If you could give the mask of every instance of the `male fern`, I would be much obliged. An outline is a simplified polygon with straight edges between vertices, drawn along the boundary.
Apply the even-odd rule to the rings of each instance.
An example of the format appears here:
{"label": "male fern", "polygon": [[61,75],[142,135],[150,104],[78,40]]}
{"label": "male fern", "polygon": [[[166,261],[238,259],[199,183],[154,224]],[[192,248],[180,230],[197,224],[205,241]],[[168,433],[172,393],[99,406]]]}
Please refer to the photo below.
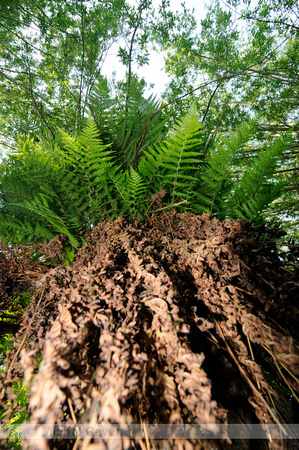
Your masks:
{"label": "male fern", "polygon": [[280,156],[285,148],[284,140],[278,139],[267,148],[260,151],[256,157],[251,160],[245,171],[230,200],[230,204],[231,216],[234,218],[241,217],[247,220],[255,221],[256,223],[264,221],[263,214],[264,210],[269,206],[272,201],[279,197],[286,183],[278,182],[272,178],[273,173],[276,171]]}
{"label": "male fern", "polygon": [[198,113],[195,102],[189,110],[186,116],[179,120],[175,126],[161,142],[154,147],[145,152],[143,157],[138,167],[138,171],[147,182],[147,189],[153,193],[157,192],[161,184],[168,194],[170,205],[185,199],[192,205],[195,193],[194,189],[198,180],[194,174],[198,169],[202,162],[201,132],[202,124],[199,120]]}
{"label": "male fern", "polygon": [[212,148],[205,159],[203,171],[198,183],[197,196],[199,211],[204,211],[222,218],[231,213],[227,209],[227,200],[231,193],[237,185],[235,177],[235,167],[236,160],[242,150],[251,137],[256,123],[252,122],[249,125],[245,123],[235,131],[230,130],[226,136],[222,136],[215,144],[214,148]]}
{"label": "male fern", "polygon": [[145,218],[151,211],[151,198],[163,188],[163,208],[179,204],[179,209],[199,214],[207,212],[222,219],[229,217],[234,219],[240,217],[256,222],[263,220],[262,213],[269,203],[280,195],[282,186],[271,179],[284,146],[280,139],[251,159],[243,171],[239,163],[244,147],[250,140],[255,127],[255,122],[244,125],[220,138],[209,152],[205,154],[201,136],[201,124],[195,102],[184,117],[154,146],[143,150],[135,168],[120,163],[111,144],[103,144],[96,123],[90,118],[79,135],[71,136],[60,129],[60,142],[36,145],[30,138],[21,140],[18,152],[12,154],[3,161],[0,172],[0,237],[11,244],[37,242],[48,240],[58,233],[67,235],[73,248],[80,245],[80,235],[82,231],[92,231],[94,225],[103,220],[116,218],[121,215],[128,219]]}

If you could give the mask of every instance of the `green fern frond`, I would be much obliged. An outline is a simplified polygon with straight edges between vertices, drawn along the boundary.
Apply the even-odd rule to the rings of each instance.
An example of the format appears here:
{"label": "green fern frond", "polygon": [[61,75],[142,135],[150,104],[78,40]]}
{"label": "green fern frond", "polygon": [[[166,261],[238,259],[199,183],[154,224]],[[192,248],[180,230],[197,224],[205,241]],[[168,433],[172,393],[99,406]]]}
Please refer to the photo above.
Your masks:
{"label": "green fern frond", "polygon": [[[66,163],[70,165],[71,171],[68,175],[69,183],[74,187],[73,191],[78,193],[76,203],[81,213],[88,209],[91,222],[96,223],[103,215],[101,211],[106,207],[103,195],[106,189],[108,172],[114,157],[112,150],[109,149],[110,145],[103,144],[100,138],[96,124],[90,118],[79,136],[73,138],[62,131],[63,139],[66,150],[64,156]],[[102,199],[102,205],[97,200],[100,196]]]}
{"label": "green fern frond", "polygon": [[33,242],[40,242],[45,240],[49,240],[53,238],[55,234],[47,227],[41,223],[34,223],[34,218],[29,216],[28,219],[30,220],[25,220],[23,216],[22,221],[13,217],[8,214],[0,213],[1,233],[1,238],[3,243],[12,245],[25,244]]}
{"label": "green fern frond", "polygon": [[224,200],[229,196],[235,182],[235,172],[234,167],[236,159],[240,152],[252,137],[252,133],[256,125],[255,121],[251,121],[249,125],[245,123],[234,132],[230,130],[227,135],[222,137],[220,141],[215,143],[215,148],[210,151],[206,158],[199,184],[197,190],[196,195],[198,202],[197,208],[198,212],[203,211],[216,215],[221,218],[225,217],[227,213],[226,209],[227,205],[224,204]]}
{"label": "green fern frond", "polygon": [[[68,235],[73,245],[77,247],[78,241],[75,237],[79,232],[97,222],[103,215],[101,211],[106,205],[107,168],[113,158],[112,151],[108,149],[109,145],[103,145],[99,138],[97,129],[93,121],[89,120],[86,126],[80,135],[74,138],[61,131],[63,148],[54,147],[50,145],[50,151],[45,147],[38,147],[32,140],[28,138],[20,142],[19,151],[10,157],[4,165],[10,170],[3,170],[0,175],[0,199],[2,203],[2,212],[9,210],[13,212],[17,226],[19,217],[29,214],[35,226],[41,225],[55,233],[63,233]],[[48,239],[50,233],[46,232],[43,239],[40,235],[41,240]],[[29,233],[35,240],[33,231],[29,229]],[[99,197],[104,200],[100,204],[97,200]]]}
{"label": "green fern frond", "polygon": [[55,234],[64,234],[68,236],[72,245],[76,248],[79,246],[78,240],[71,234],[67,226],[66,226],[64,218],[57,215],[50,209],[46,200],[42,195],[40,198],[35,198],[34,201],[30,202],[27,201],[21,204],[13,204],[17,207],[22,208],[26,211],[28,211],[37,218],[41,218],[41,222],[39,222],[39,226],[44,221],[49,224],[52,229],[53,229]]}
{"label": "green fern frond", "polygon": [[115,114],[115,109],[117,105],[117,99],[112,98],[110,89],[106,78],[99,76],[97,82],[95,83],[89,96],[89,101],[87,104],[91,111],[93,119],[96,123],[99,130],[101,130],[101,135],[104,141],[111,141],[111,126],[116,119]]}
{"label": "green fern frond", "polygon": [[159,144],[145,152],[142,160],[138,166],[138,172],[147,182],[147,189],[154,193],[162,186],[168,193],[172,204],[188,197],[192,201],[193,191],[198,179],[193,175],[202,162],[202,151],[201,146],[200,131],[202,124],[199,120],[196,104],[194,103],[189,110],[185,117],[179,120],[172,131],[170,131],[164,140]]}
{"label": "green fern frond", "polygon": [[161,113],[153,117],[155,113],[159,110],[160,104],[154,97],[144,98],[143,93],[144,86],[134,77],[130,81],[130,86],[126,88],[126,93],[120,92],[114,99],[106,81],[102,79],[95,85],[90,97],[91,101],[89,105],[93,117],[96,122],[104,141],[113,143],[113,148],[118,165],[128,168],[132,163],[136,155],[136,151],[143,135],[144,130],[150,119],[151,120],[141,145],[138,151],[139,156],[149,145],[153,145],[161,139],[162,133],[165,127],[166,120]]}
{"label": "green fern frond", "polygon": [[155,144],[161,139],[163,130],[165,126],[166,120],[159,115],[154,116],[160,106],[159,102],[152,96],[146,99],[143,98],[135,99],[131,88],[126,108],[125,114],[119,117],[118,121],[114,123],[113,147],[114,147],[118,158],[118,162],[126,167],[132,164],[135,158],[137,149],[141,141],[145,129],[150,120],[150,123],[147,129],[141,145],[138,151],[140,157],[145,149]]}
{"label": "green fern frond", "polygon": [[134,218],[142,212],[142,206],[145,202],[144,198],[146,190],[146,186],[141,176],[131,167],[130,171],[126,171],[126,184],[127,182],[126,196],[123,213],[129,209],[131,218]]}
{"label": "green fern frond", "polygon": [[282,139],[278,139],[265,150],[261,150],[258,154],[247,167],[239,183],[236,187],[230,202],[232,212],[231,216],[235,218],[240,217],[256,222],[263,220],[261,214],[269,204],[281,195],[283,188],[285,184],[272,181],[270,179],[276,169],[279,158],[286,147]]}
{"label": "green fern frond", "polygon": [[107,204],[109,207],[106,212],[111,219],[118,217],[123,208],[123,206],[126,201],[126,194],[127,182],[126,175],[121,168],[111,164],[107,169],[107,181],[105,189],[105,193],[107,197]]}

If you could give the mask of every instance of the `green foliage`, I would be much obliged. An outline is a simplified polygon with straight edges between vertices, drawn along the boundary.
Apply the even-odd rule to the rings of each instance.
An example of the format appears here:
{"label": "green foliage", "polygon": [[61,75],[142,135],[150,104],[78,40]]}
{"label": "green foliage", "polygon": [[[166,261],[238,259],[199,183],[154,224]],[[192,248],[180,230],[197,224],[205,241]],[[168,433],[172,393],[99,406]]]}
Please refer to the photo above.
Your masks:
{"label": "green foliage", "polygon": [[227,202],[230,194],[237,185],[234,180],[235,178],[235,172],[234,167],[236,159],[252,135],[253,127],[252,121],[250,125],[244,124],[238,128],[236,132],[230,131],[217,142],[215,144],[215,148],[210,151],[208,157],[205,162],[205,170],[201,177],[202,183],[199,185],[197,197],[204,210],[210,214],[214,213],[223,219],[227,210]]}
{"label": "green foliage", "polygon": [[198,118],[198,112],[195,104],[193,104],[185,117],[179,120],[175,126],[161,142],[152,149],[147,150],[138,167],[138,170],[142,177],[147,180],[147,190],[153,194],[158,191],[161,184],[168,194],[170,205],[187,199],[192,206],[195,193],[194,189],[198,180],[194,174],[199,168],[202,162],[202,151],[200,135],[200,129],[202,126]]}
{"label": "green foliage", "polygon": [[5,311],[6,314],[10,314],[14,315],[17,312],[21,313],[22,312],[26,309],[26,307],[30,304],[31,294],[30,292],[23,292],[22,295],[17,296],[11,303],[9,308]]}
{"label": "green foliage", "polygon": [[11,340],[11,335],[7,333],[3,335],[3,330],[5,330],[2,325],[15,325],[19,319],[30,302],[31,296],[31,292],[25,292],[12,300],[8,308],[1,313],[5,316],[1,317],[0,328],[2,328],[2,333],[0,337],[0,373],[3,368],[1,365],[2,362],[5,358],[7,352],[13,348],[13,343]]}
{"label": "green foliage", "polygon": [[[204,137],[208,142],[209,136],[218,136],[231,128],[235,129],[258,114],[261,118],[260,124],[256,129],[254,134],[259,147],[263,148],[288,129],[294,127],[284,151],[285,155],[274,177],[288,185],[279,201],[272,204],[267,217],[277,216],[293,236],[298,232],[298,206],[299,202],[298,179],[298,157],[299,69],[299,18],[298,1],[288,0],[282,2],[263,0],[252,1],[232,0],[225,2],[214,0],[206,4],[206,16],[201,21],[197,30],[186,27],[186,33],[177,32],[171,41],[163,45],[165,57],[165,69],[171,79],[162,97],[169,102],[193,90],[192,96],[197,102],[201,116],[205,122]],[[184,110],[185,102],[175,102],[172,107],[177,117]],[[243,166],[238,177],[247,169]]]}
{"label": "green foliage", "polygon": [[[197,103],[199,114],[205,124],[202,135],[209,149],[210,139],[218,139],[220,134],[236,128],[257,114],[261,114],[263,125],[255,129],[255,136],[261,147],[276,138],[283,128],[295,126],[289,140],[288,153],[275,177],[288,182],[288,186],[279,202],[272,203],[270,212],[296,228],[298,209],[298,91],[298,4],[294,0],[279,2],[259,0],[254,4],[238,0],[228,0],[229,6],[218,0],[207,2],[206,15],[197,29],[195,15],[183,5],[180,12],[174,11],[172,2],[162,0],[155,9],[152,0],[143,0],[134,5],[121,0],[89,2],[74,1],[61,3],[57,0],[5,0],[1,8],[0,36],[1,46],[0,71],[0,146],[5,149],[16,148],[17,136],[24,134],[33,137],[38,152],[45,137],[48,152],[50,142],[60,148],[61,144],[57,130],[60,126],[70,135],[76,135],[85,127],[88,109],[96,123],[104,145],[111,143],[115,163],[125,169],[136,168],[143,152],[159,143],[167,131],[163,113],[155,114],[162,103],[153,98],[149,101],[144,99],[143,92],[153,80],[150,76],[153,66],[144,79],[138,77],[138,68],[147,65],[154,51],[163,53],[166,71],[171,80],[161,98],[168,102],[183,97],[180,102],[174,101],[167,109],[168,117],[176,118],[185,115],[193,100]],[[2,210],[1,221],[15,233],[15,243],[27,234],[36,240],[53,237],[53,229],[66,233],[65,224],[70,232],[69,239],[77,234],[65,220],[61,221],[61,208],[53,210],[53,203],[59,203],[59,194],[48,174],[36,182],[28,169],[27,185],[38,191],[36,195],[40,219],[35,224],[32,219],[37,213],[30,198],[18,196],[19,202],[26,202],[26,215],[19,204],[15,205],[13,225],[9,214]],[[111,61],[109,56],[112,44],[123,67],[123,79],[119,71],[109,79],[104,74]],[[120,189],[118,197],[109,199],[106,207],[116,214],[124,200],[124,191]],[[116,178],[125,174],[111,171],[109,183],[114,184]],[[13,189],[17,189],[18,177],[14,163],[15,181]],[[50,225],[44,217],[49,215],[49,208],[53,213]],[[213,210],[222,208],[217,203],[218,195],[213,202]],[[109,186],[105,195],[105,202],[112,192]],[[82,217],[77,217],[77,228],[82,226]],[[242,167],[236,177],[240,178],[246,168]],[[143,131],[151,118],[145,137]],[[229,185],[222,184],[221,189],[229,189]],[[205,210],[211,210],[210,199]],[[22,194],[24,177],[19,187]],[[199,194],[206,195],[199,185]],[[60,159],[56,157],[55,168]]]}
{"label": "green foliage", "polygon": [[240,217],[257,222],[263,222],[265,219],[262,213],[269,204],[281,195],[282,190],[285,186],[285,182],[269,180],[277,168],[278,159],[285,147],[285,145],[282,139],[277,139],[269,148],[260,151],[256,157],[249,163],[239,183],[238,189],[234,193],[230,201],[231,207],[234,212],[233,217]]}
{"label": "green foliage", "polygon": [[141,211],[145,209],[146,187],[144,182],[141,176],[131,167],[130,171],[126,171],[126,183],[127,187],[126,189],[124,207],[121,213],[123,214],[128,213],[131,218],[137,217]]}
{"label": "green foliage", "polygon": [[[0,364],[1,364],[3,361],[7,352],[13,348],[13,343],[11,340],[11,335],[6,334],[0,338]],[[0,373],[2,370],[3,372],[3,367],[0,365]]]}
{"label": "green foliage", "polygon": [[75,254],[75,248],[68,245],[66,245],[64,251],[64,264],[68,266],[72,264],[74,260]]}
{"label": "green foliage", "polygon": [[[74,137],[61,130],[61,145],[51,142],[38,146],[29,138],[21,140],[18,152],[8,157],[2,166],[0,177],[1,206],[0,218],[2,222],[1,237],[11,243],[21,242],[26,243],[49,239],[56,234],[62,233],[68,236],[71,247],[65,248],[65,262],[70,264],[74,255],[72,248],[77,248],[82,241],[81,233],[90,230],[101,220],[113,219],[121,215],[129,219],[142,218],[149,207],[152,198],[162,187],[165,192],[163,207],[177,206],[179,210],[186,210],[196,213],[208,212],[222,219],[226,217],[236,218],[241,217],[257,223],[263,220],[263,210],[281,193],[282,185],[271,181],[278,159],[285,147],[280,139],[246,163],[246,169],[241,173],[238,161],[245,147],[255,131],[256,123],[252,121],[239,127],[236,132],[230,131],[217,142],[209,152],[205,152],[201,138],[202,128],[195,102],[184,117],[155,145],[143,151],[136,166],[127,168],[116,159],[113,145],[102,144],[95,121],[89,119],[80,134]],[[160,136],[160,129],[155,132]],[[155,143],[159,138],[153,137]]]}
{"label": "green foliage", "polygon": [[[90,228],[91,224],[97,222],[103,218],[102,212],[106,205],[107,169],[111,163],[112,157],[107,145],[103,145],[98,136],[98,132],[94,122],[90,120],[80,135],[75,138],[71,137],[61,130],[62,140],[62,147],[50,146],[48,151],[43,147],[37,147],[28,138],[20,144],[19,152],[15,154],[4,165],[1,179],[2,205],[0,219],[7,234],[13,234],[15,242],[33,242],[50,238],[59,233],[67,234],[73,247],[78,247],[79,243],[77,236],[79,232]],[[16,162],[16,168],[15,172],[5,170],[8,165],[11,169]],[[7,213],[7,206],[11,214]],[[22,168],[20,172],[20,161]]]}
{"label": "green foliage", "polygon": [[158,42],[165,40],[164,32],[170,33],[180,22],[180,17],[169,10],[167,3],[163,1],[155,11],[151,0],[142,0],[135,5],[124,0],[81,1],[39,0],[2,0],[1,5],[0,37],[1,45],[0,70],[0,101],[1,105],[0,124],[0,145],[13,145],[17,136],[22,133],[33,135],[47,131],[53,136],[57,127],[63,127],[69,132],[82,129],[88,104],[93,103],[96,85],[108,83],[102,72],[111,64],[111,59],[107,57],[113,45],[126,75],[124,92],[130,87],[134,69],[149,64],[149,50]]}
{"label": "green foliage", "polygon": [[[10,418],[9,424],[3,426],[3,432],[7,432],[6,436],[10,441],[10,449],[12,444],[14,448],[21,448],[20,443],[20,436],[19,429],[21,425],[25,420],[29,420],[29,414],[26,406],[28,402],[28,398],[27,395],[29,391],[28,387],[24,386],[22,382],[14,381],[12,384],[13,391],[16,396],[14,406],[8,403],[7,406],[13,406],[14,411]],[[6,318],[2,321],[9,321],[9,316],[15,317],[17,313],[21,314],[30,302],[30,292],[25,292],[20,296],[16,297],[10,306],[8,310],[5,311]],[[7,334],[0,337],[0,373],[5,371],[6,369],[1,365],[5,358],[7,352],[14,348],[11,334]],[[5,409],[0,409],[0,421],[1,423],[6,415]]]}
{"label": "green foliage", "polygon": [[[95,86],[92,98],[92,110],[93,118],[96,122],[102,138],[104,142],[111,142],[118,162],[128,168],[135,160],[137,147],[139,156],[149,146],[153,145],[161,138],[165,128],[166,118],[160,115],[155,115],[161,104],[152,96],[145,99],[143,95],[144,84],[135,77],[132,78],[129,88],[119,83],[119,93],[118,98],[112,99],[112,94],[105,80]],[[150,120],[145,137],[143,131]]]}
{"label": "green foliage", "polygon": [[[14,449],[21,448],[20,437],[21,439],[20,427],[24,421],[29,421],[29,413],[26,407],[28,403],[28,396],[29,388],[24,386],[22,382],[16,381],[12,383],[14,393],[16,396],[16,405],[13,405],[15,410],[10,419],[9,424],[3,426],[3,432],[8,433],[4,436],[9,440],[9,447],[13,446]],[[0,421],[2,421],[6,414],[4,410],[0,410]],[[8,402],[8,406],[11,406]]]}

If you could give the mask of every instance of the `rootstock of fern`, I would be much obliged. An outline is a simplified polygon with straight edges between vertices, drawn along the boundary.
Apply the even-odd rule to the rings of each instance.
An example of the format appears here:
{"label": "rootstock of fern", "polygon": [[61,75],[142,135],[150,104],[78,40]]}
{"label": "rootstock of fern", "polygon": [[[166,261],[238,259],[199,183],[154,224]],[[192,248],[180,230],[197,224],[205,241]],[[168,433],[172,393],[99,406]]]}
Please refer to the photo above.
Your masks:
{"label": "rootstock of fern", "polygon": [[[59,129],[59,139],[37,144],[29,137],[21,139],[18,150],[10,155],[2,162],[0,177],[0,217],[1,225],[0,236],[4,242],[13,245],[20,243],[28,244],[49,240],[57,234],[67,235],[73,248],[80,246],[83,240],[82,235],[100,221],[122,216],[127,219],[146,218],[149,213],[174,206],[180,212],[187,211],[196,214],[207,212],[221,220],[227,217],[232,219],[243,218],[256,224],[264,221],[264,213],[271,202],[280,196],[283,185],[272,178],[285,145],[282,139],[277,140],[246,162],[242,169],[240,163],[242,152],[253,136],[256,125],[254,121],[244,124],[235,131],[230,131],[222,137],[207,152],[202,137],[202,126],[195,102],[186,114],[161,138],[161,126],[157,127],[157,136],[150,136],[154,144],[142,148],[136,164],[132,164],[134,154],[131,141],[126,147],[119,134],[117,145],[103,143],[96,122],[90,118],[79,135],[73,137]],[[139,139],[135,139],[134,148],[136,152]],[[123,132],[123,139],[127,139],[127,134]]]}

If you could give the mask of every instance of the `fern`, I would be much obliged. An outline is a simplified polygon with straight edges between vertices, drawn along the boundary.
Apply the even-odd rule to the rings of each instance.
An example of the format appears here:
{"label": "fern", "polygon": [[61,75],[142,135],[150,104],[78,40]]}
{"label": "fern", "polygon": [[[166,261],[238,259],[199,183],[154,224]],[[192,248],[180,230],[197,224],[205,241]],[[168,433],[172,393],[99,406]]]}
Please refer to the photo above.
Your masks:
{"label": "fern", "polygon": [[[95,122],[89,118],[81,133],[74,137],[60,130],[59,139],[38,145],[28,138],[20,141],[18,151],[7,158],[2,164],[0,172],[0,237],[11,244],[37,242],[51,239],[57,232],[68,236],[71,246],[76,249],[81,243],[80,232],[90,230],[101,220],[114,219],[121,215],[129,219],[142,218],[151,205],[150,197],[163,189],[163,206],[172,207],[179,204],[179,209],[199,214],[206,211],[222,219],[226,217],[236,218],[240,217],[257,222],[263,220],[263,211],[281,192],[282,186],[271,179],[285,144],[279,140],[250,160],[240,176],[239,159],[255,128],[255,121],[243,125],[220,139],[209,153],[204,154],[201,138],[202,131],[195,102],[186,114],[166,135],[162,140],[149,148],[145,146],[136,166],[127,168],[117,161],[113,144],[103,144]],[[153,127],[153,143],[158,135]],[[135,136],[140,136],[140,130],[136,131],[131,127]],[[144,122],[148,117],[147,112],[141,117]],[[127,155],[134,155],[126,148]]]}
{"label": "fern", "polygon": [[[159,102],[152,95],[148,98],[143,98],[143,85],[137,79],[133,77],[126,96],[119,96],[120,98],[111,99],[111,93],[107,85],[103,80],[94,90],[92,97],[92,112],[103,137],[106,142],[112,142],[112,147],[115,153],[117,163],[125,168],[129,168],[136,156],[137,147],[139,156],[143,151],[160,140],[165,127],[166,119],[159,115],[152,116],[156,113],[160,106]],[[143,136],[144,129],[150,120],[150,123],[139,149],[139,144]]]}
{"label": "fern", "polygon": [[[3,224],[2,236],[8,236],[13,229],[19,229],[18,239],[25,239],[29,236],[35,243],[44,226],[45,233],[42,240],[48,238],[50,234],[64,233],[68,235],[73,245],[78,247],[78,241],[75,237],[81,231],[89,228],[95,223],[102,218],[102,210],[108,207],[105,201],[105,194],[107,175],[107,169],[112,159],[111,151],[107,150],[108,145],[103,145],[98,136],[98,132],[93,121],[89,120],[81,135],[76,138],[70,137],[61,131],[64,148],[56,148],[56,153],[37,146],[31,140],[27,139],[20,143],[19,151],[7,162],[6,167],[11,167],[11,171],[2,172],[0,182],[2,197],[2,216],[8,210],[14,213],[8,221],[6,214]],[[33,223],[28,235],[23,233],[19,218],[24,216],[29,214]],[[26,170],[22,170],[25,162]]]}
{"label": "fern", "polygon": [[263,217],[262,213],[269,204],[281,195],[285,183],[270,181],[268,180],[273,174],[277,167],[278,158],[282,153],[285,148],[284,140],[278,139],[265,150],[261,150],[258,154],[247,167],[230,201],[231,216],[235,218],[240,217],[257,223],[263,221]]}
{"label": "fern", "polygon": [[131,218],[134,218],[142,212],[142,206],[145,200],[144,199],[146,191],[146,187],[144,182],[139,174],[131,167],[129,173],[127,170],[126,175],[127,185],[125,207],[124,212],[129,209]]}
{"label": "fern", "polygon": [[[64,218],[60,217],[53,212],[49,207],[45,198],[40,194],[40,198],[36,198],[31,202],[27,201],[21,204],[12,204],[12,206],[18,206],[19,208],[23,208],[27,211],[31,212],[33,216],[40,220],[39,225],[44,221],[49,224],[51,228],[55,230],[56,234],[64,234],[68,236],[72,245],[75,247],[79,247],[79,242],[72,234],[68,229],[65,223]],[[44,228],[38,228],[39,232],[44,231]]]}
{"label": "fern", "polygon": [[[128,106],[128,112],[123,119],[116,123],[114,138],[114,146],[118,155],[121,157],[120,162],[123,161],[126,167],[132,164],[136,155],[136,152],[142,137],[145,128],[152,116],[159,108],[159,104],[151,95],[148,99],[144,99],[141,103],[137,103],[131,99],[129,99]],[[162,120],[157,116],[151,120],[150,125],[147,130],[141,146],[139,150],[140,155],[149,146],[154,144],[161,138],[163,129],[165,125],[166,119]]]}
{"label": "fern", "polygon": [[[108,150],[109,145],[105,145],[100,141],[98,131],[96,125],[92,120],[88,120],[86,125],[80,135],[74,138],[61,131],[65,147],[64,158],[65,162],[71,169],[67,175],[67,184],[72,188],[72,195],[76,200],[76,208],[78,212],[78,219],[83,212],[85,223],[86,217],[87,210],[91,222],[94,223],[99,220],[100,212],[100,206],[98,196],[101,196],[105,188],[107,171],[110,163],[113,157],[111,150]],[[102,195],[102,202],[104,200]]]}
{"label": "fern", "polygon": [[201,176],[196,195],[198,203],[197,209],[219,216],[218,217],[223,218],[227,213],[227,206],[225,201],[234,188],[235,182],[235,173],[234,166],[239,153],[252,137],[252,133],[255,127],[255,122],[252,121],[249,125],[245,123],[234,132],[231,129],[227,134],[227,136],[223,136],[220,141],[215,143],[215,148],[210,151],[206,158],[203,172]]}
{"label": "fern", "polygon": [[143,158],[138,167],[138,171],[147,181],[147,189],[153,193],[160,189],[161,185],[168,193],[171,205],[187,198],[191,203],[194,196],[193,190],[198,180],[193,175],[202,162],[201,158],[202,154],[201,148],[200,129],[203,126],[199,120],[196,105],[193,104],[185,117],[179,121],[162,142],[145,152]]}
{"label": "fern", "polygon": [[1,237],[4,242],[8,242],[14,245],[16,245],[21,243],[40,242],[54,238],[54,233],[50,229],[40,222],[36,222],[36,218],[32,215],[31,217],[27,215],[27,219],[19,220],[9,214],[1,213],[0,212],[1,233]]}
{"label": "fern", "polygon": [[107,80],[103,77],[99,76],[96,84],[92,88],[92,90],[89,96],[90,102],[88,105],[92,112],[93,118],[96,123],[99,130],[101,130],[101,135],[104,140],[110,141],[111,137],[111,130],[110,126],[113,120],[113,115],[115,120],[115,115],[113,112],[116,106],[116,100],[111,97],[111,92]]}

